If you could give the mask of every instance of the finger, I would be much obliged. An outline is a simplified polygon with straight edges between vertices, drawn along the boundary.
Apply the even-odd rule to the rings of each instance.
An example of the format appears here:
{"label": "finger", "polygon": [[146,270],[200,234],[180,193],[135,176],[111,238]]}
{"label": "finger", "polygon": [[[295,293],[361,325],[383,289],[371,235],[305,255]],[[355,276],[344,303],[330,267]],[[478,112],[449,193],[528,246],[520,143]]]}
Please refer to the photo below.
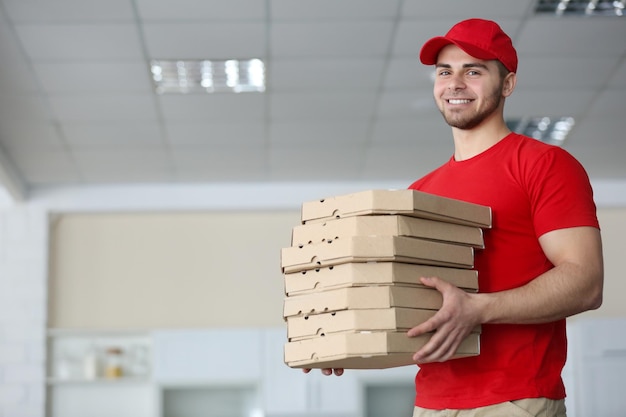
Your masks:
{"label": "finger", "polygon": [[328,376],[333,374],[333,370],[330,368],[326,368],[322,369],[322,371],[323,374]]}
{"label": "finger", "polygon": [[413,358],[416,363],[441,362],[448,360],[453,357],[462,340],[461,335],[457,333],[453,334],[448,334],[445,336],[435,333],[431,338],[428,343],[413,356]]}
{"label": "finger", "polygon": [[436,278],[432,277],[421,277],[420,280],[423,285],[430,287],[436,287],[436,281],[435,283]]}
{"label": "finger", "polygon": [[339,376],[343,375],[344,371],[345,370],[341,368],[337,368],[335,369],[334,370],[334,374],[337,376]]}
{"label": "finger", "polygon": [[434,332],[438,327],[442,325],[444,321],[440,318],[438,314],[435,314],[434,316],[407,331],[407,336],[411,337],[415,337],[425,333]]}
{"label": "finger", "polygon": [[437,277],[420,277],[420,281],[426,286],[434,288],[443,293],[443,292],[451,287],[455,286],[450,283]]}
{"label": "finger", "polygon": [[303,368],[302,371],[306,374],[308,374],[311,370],[311,368]]}

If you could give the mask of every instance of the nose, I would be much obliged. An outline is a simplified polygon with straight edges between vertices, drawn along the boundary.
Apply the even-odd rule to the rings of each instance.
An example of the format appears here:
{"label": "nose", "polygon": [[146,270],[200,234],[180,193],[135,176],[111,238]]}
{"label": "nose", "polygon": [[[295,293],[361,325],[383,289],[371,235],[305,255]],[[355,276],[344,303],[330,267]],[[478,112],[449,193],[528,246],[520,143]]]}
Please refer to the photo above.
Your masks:
{"label": "nose", "polygon": [[447,87],[448,89],[453,91],[460,90],[465,88],[465,84],[461,74],[455,74],[449,78]]}

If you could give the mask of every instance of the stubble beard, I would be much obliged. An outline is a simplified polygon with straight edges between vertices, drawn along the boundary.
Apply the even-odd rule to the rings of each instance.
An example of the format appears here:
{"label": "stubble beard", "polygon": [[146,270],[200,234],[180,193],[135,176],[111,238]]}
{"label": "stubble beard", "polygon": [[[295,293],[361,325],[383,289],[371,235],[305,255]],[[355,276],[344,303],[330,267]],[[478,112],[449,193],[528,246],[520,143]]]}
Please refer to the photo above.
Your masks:
{"label": "stubble beard", "polygon": [[444,119],[449,126],[463,130],[468,130],[474,128],[479,125],[493,113],[499,107],[502,100],[502,86],[500,86],[495,88],[493,92],[486,97],[483,107],[474,112],[470,113],[466,111],[462,113],[458,112],[446,112],[444,108],[440,107],[439,109]]}

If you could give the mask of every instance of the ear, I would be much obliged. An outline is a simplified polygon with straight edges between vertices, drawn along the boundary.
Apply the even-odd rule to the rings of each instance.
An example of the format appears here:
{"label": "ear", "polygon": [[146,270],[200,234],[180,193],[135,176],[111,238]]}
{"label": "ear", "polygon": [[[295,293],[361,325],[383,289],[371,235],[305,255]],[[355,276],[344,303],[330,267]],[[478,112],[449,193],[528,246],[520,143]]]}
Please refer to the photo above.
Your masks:
{"label": "ear", "polygon": [[516,73],[510,72],[504,77],[503,84],[502,93],[503,97],[507,97],[511,95],[515,88],[516,84]]}

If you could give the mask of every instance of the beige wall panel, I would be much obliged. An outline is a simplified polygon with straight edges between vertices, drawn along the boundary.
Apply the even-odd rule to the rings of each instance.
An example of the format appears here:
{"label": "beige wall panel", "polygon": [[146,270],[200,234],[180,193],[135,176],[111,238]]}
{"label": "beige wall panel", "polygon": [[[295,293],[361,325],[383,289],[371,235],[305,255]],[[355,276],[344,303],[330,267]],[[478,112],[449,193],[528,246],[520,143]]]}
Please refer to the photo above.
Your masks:
{"label": "beige wall panel", "polygon": [[50,260],[49,327],[74,328],[149,328],[213,326],[273,326],[282,324],[283,279],[280,269],[280,248],[290,244],[291,229],[299,220],[299,211],[289,212],[184,213],[88,214],[70,214],[57,216],[52,222]]}
{"label": "beige wall panel", "polygon": [[598,216],[602,233],[605,274],[604,297],[603,305],[597,310],[581,314],[580,317],[621,317],[626,316],[626,270],[624,262],[626,259],[626,208],[604,208],[598,210]]}

